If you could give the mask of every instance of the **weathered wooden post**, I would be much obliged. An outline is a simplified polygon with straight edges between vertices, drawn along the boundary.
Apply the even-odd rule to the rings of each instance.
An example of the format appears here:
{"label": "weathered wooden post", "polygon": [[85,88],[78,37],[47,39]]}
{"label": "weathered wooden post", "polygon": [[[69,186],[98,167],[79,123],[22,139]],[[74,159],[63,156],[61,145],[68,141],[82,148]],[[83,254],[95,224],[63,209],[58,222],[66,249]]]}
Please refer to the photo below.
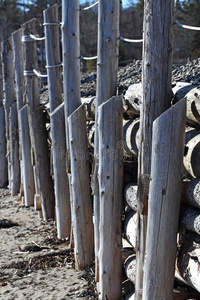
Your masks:
{"label": "weathered wooden post", "polygon": [[21,145],[23,164],[23,169],[24,177],[23,175],[24,185],[24,196],[25,206],[30,206],[34,204],[35,185],[34,182],[33,168],[31,162],[31,145],[29,128],[28,123],[28,108],[26,104],[24,107],[20,109],[19,114],[19,124],[21,124]]}
{"label": "weathered wooden post", "polygon": [[173,106],[154,121],[153,126],[152,149],[151,178],[149,194],[148,219],[146,249],[146,259],[144,267],[143,294],[142,300],[151,299],[173,299],[173,288],[175,272],[175,262],[177,247],[177,238],[182,182],[183,161],[186,115],[186,104],[185,99]]}
{"label": "weathered wooden post", "polygon": [[39,188],[41,195],[43,215],[46,220],[54,218],[55,214],[55,205],[54,190],[52,178],[50,174],[50,163],[47,138],[47,133],[45,125],[43,112],[43,108],[40,104],[39,89],[39,81],[33,72],[33,68],[37,69],[37,50],[36,43],[30,36],[30,34],[36,35],[35,24],[35,19],[33,19],[22,25],[24,35],[23,40],[25,44],[25,48],[24,52],[25,56],[25,71],[24,69],[26,92],[26,99],[28,106],[29,125],[30,129],[31,145],[34,150],[34,154],[36,166],[36,171]]}
{"label": "weathered wooden post", "polygon": [[69,1],[71,0],[62,0],[62,35],[63,57],[63,88],[64,92],[65,114],[66,134],[67,150],[69,153],[68,124],[68,116],[72,113],[81,105],[80,94],[80,41],[79,24],[80,0]]}
{"label": "weathered wooden post", "polygon": [[0,187],[4,187],[7,185],[8,181],[8,168],[7,164],[8,164],[6,156],[6,131],[5,116],[5,112],[3,102],[3,80],[2,69],[2,65],[1,52],[0,55]]}
{"label": "weathered wooden post", "polygon": [[17,103],[15,102],[11,105],[10,109],[9,120],[9,125],[10,145],[10,154],[11,172],[11,176],[10,180],[11,184],[11,195],[13,196],[18,194],[20,190],[20,186],[21,180],[20,171],[19,150],[19,139],[18,124],[18,120]]}
{"label": "weathered wooden post", "polygon": [[[11,153],[12,150],[14,151],[18,151],[19,154],[19,149],[15,148],[11,149],[10,146],[11,138],[12,138],[10,130],[9,117],[10,113],[10,109],[12,105],[15,101],[15,95],[14,78],[13,55],[12,39],[10,36],[10,38],[3,42],[3,71],[5,91],[5,102],[6,124],[6,130],[7,146],[7,150],[9,177],[9,186],[11,190],[11,195],[16,195],[19,191],[20,180],[20,176],[19,163],[12,161],[11,156],[12,154],[12,157],[17,157],[16,153]],[[17,138],[16,134],[14,138]],[[15,166],[11,164],[15,163]],[[12,175],[12,171],[15,172]],[[11,165],[12,165],[12,170],[11,171]],[[19,156],[18,159],[19,161]]]}
{"label": "weathered wooden post", "polygon": [[[109,99],[116,94],[117,82],[118,61],[119,49],[119,20],[120,2],[117,0],[99,0],[98,7],[98,47],[97,70],[97,102],[96,107],[100,106],[103,103]],[[95,249],[96,273],[96,281],[98,281],[98,263],[99,241],[99,231],[100,211],[99,194],[97,189],[94,196],[94,215]],[[98,134],[98,127],[96,123],[95,138],[95,152],[94,163],[97,164],[95,168],[98,168],[98,153],[99,149]],[[98,110],[96,108],[96,122],[98,118],[97,113]],[[96,177],[96,181],[98,180]]]}
{"label": "weathered wooden post", "polygon": [[[65,126],[64,107],[62,104],[62,92],[61,69],[60,48],[59,37],[58,6],[54,5],[44,11],[45,34],[46,46],[46,56],[48,80],[50,111],[52,142],[53,162],[55,195],[56,211],[56,215],[58,238],[63,238],[70,237],[71,224],[70,198],[68,177],[66,169],[66,139]],[[54,25],[47,25],[49,24],[56,24]]]}
{"label": "weathered wooden post", "polygon": [[86,115],[85,106],[83,105],[76,110],[68,117],[70,145],[71,165],[71,176],[72,194],[72,210],[73,218],[72,216],[73,226],[74,239],[75,251],[75,260],[76,268],[79,269],[92,265],[94,261],[94,233],[93,224],[92,203],[90,185],[89,156],[86,123]]}
{"label": "weathered wooden post", "polygon": [[137,260],[136,291],[136,299],[142,299],[143,271],[145,251],[146,232],[147,222],[148,194],[149,179],[151,166],[152,125],[154,120],[167,109],[170,107],[172,97],[171,80],[172,58],[173,36],[173,24],[174,20],[173,15],[174,1],[170,0],[151,0],[149,1],[145,1],[144,10],[144,27],[143,50],[143,97],[140,124],[141,135],[140,140],[139,162],[138,173],[138,245],[136,250]]}
{"label": "weathered wooden post", "polygon": [[123,189],[123,149],[119,146],[123,138],[123,116],[122,99],[120,96],[116,96],[99,106],[98,118],[99,136],[99,166],[100,216],[100,234],[99,257],[99,291],[100,295],[99,299],[121,299],[122,271],[122,259],[121,246],[122,242],[121,229],[122,225],[121,220]]}
{"label": "weathered wooden post", "polygon": [[[22,34],[22,30],[21,28],[13,33],[12,34],[13,43],[14,63],[15,72],[16,86],[16,97],[17,103],[18,117],[19,139],[19,146],[21,150],[22,144],[22,140],[21,136],[22,126],[29,127],[28,123],[26,124],[20,124],[20,120],[19,111],[23,106],[24,86],[23,84],[24,80],[24,55],[23,51]],[[24,171],[23,169],[24,165],[28,163],[29,162],[25,160],[21,157],[19,157],[20,161],[21,179],[21,186],[20,190],[22,194],[25,188],[26,190],[26,186],[24,186]],[[33,199],[34,195],[29,195],[30,199]],[[31,176],[31,173],[26,173],[26,176]],[[27,202],[26,198],[25,200],[25,204]],[[24,193],[27,194],[27,192]],[[29,169],[30,171],[30,166]]]}

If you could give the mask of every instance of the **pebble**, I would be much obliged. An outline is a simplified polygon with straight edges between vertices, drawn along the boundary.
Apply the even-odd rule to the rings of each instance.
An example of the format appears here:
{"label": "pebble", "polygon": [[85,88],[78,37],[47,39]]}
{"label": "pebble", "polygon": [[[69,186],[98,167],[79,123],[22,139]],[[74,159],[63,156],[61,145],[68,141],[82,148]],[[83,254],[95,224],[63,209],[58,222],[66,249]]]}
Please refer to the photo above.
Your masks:
{"label": "pebble", "polygon": [[[142,78],[142,61],[138,60],[134,60],[133,62],[128,65],[124,67],[119,69],[117,77],[117,82],[118,94],[120,95],[124,93],[130,85],[141,82]],[[177,66],[173,65],[172,70],[172,82],[179,82],[177,81],[189,82],[196,85],[200,84],[200,57],[182,66]],[[96,82],[97,76],[95,72],[87,74],[82,74],[81,79],[81,97],[87,97],[96,95]]]}

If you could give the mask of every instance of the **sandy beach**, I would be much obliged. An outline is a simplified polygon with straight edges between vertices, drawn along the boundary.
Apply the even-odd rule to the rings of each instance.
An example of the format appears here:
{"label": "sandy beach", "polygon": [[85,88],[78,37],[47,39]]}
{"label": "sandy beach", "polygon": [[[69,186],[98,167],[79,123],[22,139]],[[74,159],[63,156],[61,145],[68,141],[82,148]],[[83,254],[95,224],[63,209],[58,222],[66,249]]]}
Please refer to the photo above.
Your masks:
{"label": "sandy beach", "polygon": [[7,300],[25,299],[30,300],[41,299],[45,300],[84,299],[90,300],[97,299],[94,280],[94,269],[90,268],[82,271],[76,271],[74,268],[74,261],[73,250],[69,248],[69,242],[65,240],[58,240],[56,236],[56,229],[55,222],[51,221],[47,223],[38,218],[38,214],[33,207],[27,208],[23,206],[19,196],[15,197],[10,196],[9,190],[4,189],[0,189],[0,233],[1,237],[0,250],[0,299]]}

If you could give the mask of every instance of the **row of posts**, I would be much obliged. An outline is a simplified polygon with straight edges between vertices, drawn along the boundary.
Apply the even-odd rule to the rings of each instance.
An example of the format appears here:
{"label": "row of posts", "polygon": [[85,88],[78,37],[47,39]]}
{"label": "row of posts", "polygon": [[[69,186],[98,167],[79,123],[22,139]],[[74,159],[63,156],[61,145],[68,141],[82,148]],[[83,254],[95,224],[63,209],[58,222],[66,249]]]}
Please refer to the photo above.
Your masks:
{"label": "row of posts", "polygon": [[[0,182],[3,187],[7,181],[7,174],[12,195],[16,195],[21,187],[24,191],[25,206],[41,203],[43,219],[56,219],[59,238],[74,238],[76,268],[80,269],[95,262],[96,278],[100,299],[116,300],[121,298],[122,270],[121,239],[121,215],[123,192],[123,150],[119,145],[123,139],[122,132],[123,107],[121,97],[116,95],[119,52],[119,20],[120,2],[116,0],[99,0],[98,9],[98,47],[97,70],[97,96],[95,124],[95,143],[92,178],[96,187],[93,192],[93,208],[90,185],[91,177],[89,163],[85,107],[81,104],[80,91],[80,75],[79,0],[70,1],[62,0],[62,24],[63,82],[61,75],[61,66],[58,11],[57,5],[44,10],[44,25],[50,111],[53,165],[53,176],[51,175],[49,149],[43,107],[40,102],[40,81],[33,71],[37,67],[37,43],[30,35],[36,35],[35,23],[34,19],[22,25],[22,28],[13,33],[11,38],[3,43],[2,54],[5,100],[3,104],[3,84],[0,80],[0,139]],[[138,240],[136,252],[137,256],[136,299],[149,299],[148,294],[154,299],[158,299],[150,289],[156,287],[155,273],[152,277],[151,272],[146,268],[146,281],[143,283],[143,274],[145,254],[148,250],[145,245],[147,224],[148,188],[150,175],[152,134],[153,121],[171,106],[171,64],[173,41],[173,0],[168,0],[145,1],[144,22],[143,66],[143,102],[141,114],[141,141],[139,158],[138,191]],[[167,286],[160,286],[159,292],[162,299],[172,299],[167,297],[172,289],[172,279]],[[142,298],[142,289],[146,284],[145,293]],[[160,272],[158,282],[162,281],[162,272]],[[169,269],[171,280],[173,270]],[[16,87],[13,85],[15,76]]]}

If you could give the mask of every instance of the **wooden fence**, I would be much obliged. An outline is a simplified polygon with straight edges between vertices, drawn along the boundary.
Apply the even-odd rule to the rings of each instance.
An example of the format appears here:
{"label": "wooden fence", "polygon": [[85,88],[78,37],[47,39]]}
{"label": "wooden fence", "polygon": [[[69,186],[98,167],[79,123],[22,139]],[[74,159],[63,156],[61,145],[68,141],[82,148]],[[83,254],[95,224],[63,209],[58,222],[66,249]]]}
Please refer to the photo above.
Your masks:
{"label": "wooden fence", "polygon": [[[124,299],[181,299],[173,291],[177,250],[177,238],[181,193],[183,182],[182,173],[186,115],[186,101],[188,110],[187,121],[198,127],[200,123],[197,113],[198,101],[188,96],[189,87],[175,90],[177,103],[172,106],[171,76],[174,20],[173,15],[173,0],[146,1],[144,13],[143,59],[143,84],[131,87],[124,97],[117,95],[117,78],[119,51],[119,17],[120,5],[118,0],[99,0],[98,11],[97,98],[80,99],[80,52],[79,21],[80,8],[79,0],[62,1],[62,23],[58,18],[58,6],[54,5],[44,11],[44,26],[46,54],[46,62],[49,104],[41,103],[40,94],[41,83],[38,72],[37,51],[37,42],[42,39],[37,36],[35,19],[28,21],[7,40],[3,42],[0,68],[0,101],[0,186],[4,187],[7,183],[13,196],[20,193],[25,206],[34,205],[40,216],[46,220],[56,219],[58,238],[63,239],[69,238],[74,251],[76,269],[82,269],[95,263],[95,276],[100,299],[115,300],[122,298],[122,286]],[[200,230],[194,221],[200,217],[199,211],[191,210],[191,205],[200,208],[199,197],[190,192],[199,186],[199,182],[184,182],[184,201],[190,204],[189,212],[184,206],[183,222],[185,227],[199,234]],[[188,176],[199,177],[194,175],[192,161],[199,152],[193,150],[200,141],[195,137],[199,134],[194,129],[187,140],[188,154],[184,157]],[[200,291],[196,276],[184,276],[188,264],[180,265],[180,259],[177,263],[176,277]],[[122,285],[122,264],[125,268],[130,283]],[[49,111],[51,129],[49,137],[45,110]],[[94,129],[88,134],[90,120],[95,118]],[[60,54],[60,26],[62,31],[62,64]],[[89,143],[93,148],[92,154],[88,147]],[[3,101],[3,80],[5,93]],[[92,133],[94,143],[89,139]],[[188,144],[193,139],[198,142]],[[138,100],[142,98],[140,106]],[[184,256],[179,252],[179,257]]]}

